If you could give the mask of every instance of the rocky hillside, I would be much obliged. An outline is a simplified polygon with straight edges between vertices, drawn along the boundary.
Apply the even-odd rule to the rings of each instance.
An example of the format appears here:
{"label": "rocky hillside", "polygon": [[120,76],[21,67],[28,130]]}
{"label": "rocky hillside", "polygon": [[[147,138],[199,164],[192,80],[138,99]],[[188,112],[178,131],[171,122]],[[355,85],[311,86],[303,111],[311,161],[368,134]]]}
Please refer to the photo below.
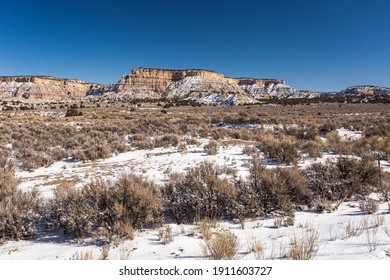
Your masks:
{"label": "rocky hillside", "polygon": [[0,97],[4,99],[15,98],[22,98],[32,100],[62,100],[73,99],[78,100],[86,96],[87,91],[88,91],[97,86],[97,85],[77,80],[62,79],[46,76],[4,76],[0,78]]}
{"label": "rocky hillside", "polygon": [[390,95],[390,88],[373,86],[371,85],[366,85],[364,86],[355,86],[349,87],[346,89],[337,94],[343,96],[364,96],[383,95]]}
{"label": "rocky hillside", "polygon": [[22,98],[32,100],[67,100],[71,99],[78,100],[87,97],[91,98],[104,95],[126,96],[132,99],[177,100],[191,100],[202,103],[234,104],[253,103],[261,99],[306,98],[359,97],[364,97],[390,95],[390,88],[367,86],[354,86],[340,92],[323,93],[308,91],[299,91],[285,84],[284,80],[244,78],[230,78],[216,72],[205,70],[167,70],[148,68],[137,68],[132,70],[130,74],[124,74],[116,84],[102,85],[88,83],[78,80],[61,79],[45,76],[22,76],[0,77],[0,98],[4,99],[13,98]]}

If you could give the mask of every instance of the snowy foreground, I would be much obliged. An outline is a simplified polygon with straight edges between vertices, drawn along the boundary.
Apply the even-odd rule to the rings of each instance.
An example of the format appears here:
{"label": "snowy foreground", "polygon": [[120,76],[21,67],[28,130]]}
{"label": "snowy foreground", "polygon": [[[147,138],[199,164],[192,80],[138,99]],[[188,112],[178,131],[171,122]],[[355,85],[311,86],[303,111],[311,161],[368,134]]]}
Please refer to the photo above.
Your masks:
{"label": "snowy foreground", "polygon": [[[390,259],[390,215],[387,204],[380,204],[378,213],[370,215],[364,214],[359,208],[358,202],[344,202],[335,212],[319,214],[313,211],[305,210],[296,212],[294,226],[275,228],[275,218],[252,220],[247,220],[242,223],[221,221],[211,227],[212,234],[228,230],[238,236],[240,241],[240,250],[237,259],[281,259],[288,256],[292,237],[301,238],[310,232],[319,232],[319,249],[314,259],[338,260],[367,259]],[[239,176],[246,177],[248,173],[247,164],[249,157],[243,154],[243,143],[222,143],[216,156],[207,156],[203,150],[203,145],[209,141],[205,139],[197,146],[188,146],[185,151],[178,151],[174,148],[162,148],[151,150],[137,150],[117,155],[108,159],[85,163],[69,161],[58,162],[47,168],[39,168],[32,172],[18,172],[17,176],[21,179],[20,187],[27,190],[36,187],[46,196],[51,196],[54,189],[65,180],[79,186],[98,176],[106,178],[115,178],[123,172],[132,172],[143,175],[158,184],[166,183],[170,172],[183,172],[189,167],[206,160],[213,161],[221,165],[236,167]],[[173,224],[162,227],[171,229],[173,241],[166,245],[160,237],[160,229],[147,229],[135,233],[135,238],[120,244],[112,244],[107,250],[108,259],[133,259],[137,260],[152,259],[202,259],[202,240],[200,225],[180,225]],[[0,246],[0,259],[53,259],[70,260],[82,253],[91,253],[93,259],[100,259],[103,249],[86,240],[80,243],[67,239],[61,234],[39,232],[37,239],[26,241],[10,241]],[[260,254],[252,251],[255,244],[261,244],[263,249]],[[382,167],[388,170],[390,166],[388,162],[383,162]],[[304,166],[310,164],[310,161],[303,161],[298,164]],[[325,155],[321,160],[337,156]],[[272,169],[275,165],[270,164],[266,166]]]}

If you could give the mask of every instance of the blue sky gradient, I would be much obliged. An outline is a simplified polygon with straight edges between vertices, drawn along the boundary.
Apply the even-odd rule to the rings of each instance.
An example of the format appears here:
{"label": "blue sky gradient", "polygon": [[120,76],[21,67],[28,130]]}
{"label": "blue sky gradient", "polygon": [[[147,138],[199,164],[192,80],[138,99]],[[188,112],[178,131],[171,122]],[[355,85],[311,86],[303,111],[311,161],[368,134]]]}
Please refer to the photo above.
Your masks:
{"label": "blue sky gradient", "polygon": [[49,75],[65,78],[75,78],[98,83],[114,83],[124,74],[136,67],[151,67],[169,69],[179,69],[196,68],[216,71],[232,77],[250,77],[284,79],[286,83],[296,88],[320,91],[337,91],[352,85],[370,84],[390,87],[390,0],[318,0],[243,0],[239,1],[227,0],[194,1],[190,0],[110,0],[94,1],[0,0],[0,75]]}

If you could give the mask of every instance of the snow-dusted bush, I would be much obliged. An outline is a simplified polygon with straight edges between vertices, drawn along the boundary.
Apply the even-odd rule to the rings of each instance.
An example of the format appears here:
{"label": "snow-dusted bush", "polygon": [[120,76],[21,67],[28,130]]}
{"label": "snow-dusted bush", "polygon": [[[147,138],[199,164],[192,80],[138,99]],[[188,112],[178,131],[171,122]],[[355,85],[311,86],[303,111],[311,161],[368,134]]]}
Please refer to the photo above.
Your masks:
{"label": "snow-dusted bush", "polygon": [[80,189],[68,188],[56,190],[54,203],[55,215],[58,225],[67,234],[76,238],[81,238],[93,233],[99,237],[104,237],[107,241],[111,241],[116,238],[133,238],[133,228],[141,229],[145,225],[157,225],[161,223],[162,215],[162,203],[159,192],[154,184],[145,180],[141,177],[131,174],[123,174],[114,182],[109,182],[102,179],[97,179]]}
{"label": "snow-dusted bush", "polygon": [[263,152],[266,158],[284,164],[296,164],[300,158],[300,154],[297,148],[297,141],[295,137],[288,137],[283,135],[279,137],[264,138],[261,142]]}
{"label": "snow-dusted bush", "polygon": [[230,215],[232,211],[236,206],[236,198],[237,188],[230,181],[228,177],[232,175],[232,170],[225,168],[209,162],[203,162],[195,167],[189,169],[185,175],[177,175],[172,176],[170,182],[164,187],[164,201],[167,216],[178,223],[194,222],[195,218],[202,219],[206,218],[215,219]]}
{"label": "snow-dusted bush", "polygon": [[307,205],[311,203],[311,193],[306,184],[306,179],[295,169],[283,169],[279,168],[271,170],[272,169],[265,169],[264,165],[254,160],[251,163],[249,170],[250,175],[249,175],[247,184],[255,195],[250,196],[252,205],[257,200],[258,206],[263,212],[268,213],[280,211],[287,215],[291,214],[294,209],[294,205]]}
{"label": "snow-dusted bush", "polygon": [[310,141],[305,141],[302,145],[302,150],[308,154],[309,158],[311,158],[315,159],[321,156],[322,155],[323,145],[321,142],[321,140],[317,141],[308,140]]}
{"label": "snow-dusted bush", "polygon": [[216,155],[218,152],[218,145],[217,141],[213,140],[210,140],[208,144],[204,147],[204,149],[208,155]]}
{"label": "snow-dusted bush", "polygon": [[25,192],[17,189],[18,181],[15,175],[13,163],[5,157],[0,155],[0,239],[6,240],[13,239],[15,240],[32,238],[36,234],[40,217],[39,213],[40,197],[37,191]]}
{"label": "snow-dusted bush", "polygon": [[333,201],[348,199],[355,195],[363,196],[368,194],[373,190],[377,183],[378,177],[378,169],[375,164],[367,159],[359,160],[354,158],[344,157],[339,157],[336,162],[316,163],[313,164],[305,170],[305,175],[308,180],[308,185],[310,189],[316,197]]}
{"label": "snow-dusted bush", "polygon": [[314,140],[317,135],[318,137],[319,133],[319,132],[318,128],[314,125],[307,126],[303,125],[299,126],[284,126],[283,130],[285,134],[289,135],[301,140]]}
{"label": "snow-dusted bush", "polygon": [[177,146],[179,142],[179,136],[175,134],[169,133],[171,134],[167,134],[160,136],[156,137],[154,140],[154,146],[157,147],[162,147]]}

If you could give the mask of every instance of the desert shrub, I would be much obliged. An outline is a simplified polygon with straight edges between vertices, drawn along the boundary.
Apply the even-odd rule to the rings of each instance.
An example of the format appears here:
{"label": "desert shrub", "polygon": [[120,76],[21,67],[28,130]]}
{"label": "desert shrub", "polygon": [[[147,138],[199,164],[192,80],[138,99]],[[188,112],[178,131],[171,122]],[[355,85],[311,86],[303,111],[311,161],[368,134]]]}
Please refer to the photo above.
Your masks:
{"label": "desert shrub", "polygon": [[327,150],[332,153],[339,154],[342,149],[343,149],[342,146],[343,145],[340,137],[337,131],[333,131],[326,134],[326,142],[325,142]]}
{"label": "desert shrub", "polygon": [[40,218],[40,207],[39,207],[41,199],[38,192],[36,191],[25,192],[17,188],[18,182],[17,178],[15,176],[14,166],[12,162],[4,156],[0,156],[0,239],[7,240],[14,239],[12,240],[27,239],[32,238],[36,234]]}
{"label": "desert shrub", "polygon": [[303,147],[302,148],[305,153],[306,151],[310,159],[311,158],[315,159],[322,156],[322,146],[318,141],[314,141],[310,140],[303,143]]}
{"label": "desert shrub", "polygon": [[80,111],[76,110],[77,106],[76,104],[76,108],[72,107],[72,108],[67,109],[65,116],[66,117],[70,117],[81,116],[84,114]]}
{"label": "desert shrub", "polygon": [[231,209],[231,213],[232,217],[241,221],[246,218],[255,218],[261,216],[264,212],[260,200],[259,195],[254,187],[247,182],[239,181],[235,183],[237,189],[236,198],[237,207]]}
{"label": "desert shrub", "polygon": [[85,155],[86,158],[93,161],[99,159],[103,158],[107,158],[111,156],[113,152],[112,151],[110,146],[106,144],[99,144],[97,145],[93,145],[89,147],[83,151]]}
{"label": "desert shrub", "polygon": [[373,161],[365,158],[361,160],[345,157],[339,157],[335,164],[338,177],[343,187],[341,191],[341,197],[349,198],[353,195],[366,195],[373,191],[374,187],[377,185],[378,175],[378,169]]}
{"label": "desert shrub", "polygon": [[206,145],[205,145],[204,149],[208,155],[216,155],[218,152],[218,142],[214,140],[210,140],[208,144]]}
{"label": "desert shrub", "polygon": [[284,126],[284,133],[288,135],[293,136],[298,139],[303,140],[314,140],[315,138],[318,134],[318,130],[314,125],[306,126],[300,125],[302,126],[295,127],[297,126]]}
{"label": "desert shrub", "polygon": [[140,229],[146,225],[157,225],[161,223],[162,216],[161,210],[162,204],[159,193],[155,185],[133,174],[123,174],[114,182],[105,181],[101,179],[95,180],[83,187],[78,189],[70,188],[56,190],[54,203],[55,207],[58,226],[67,234],[75,238],[82,238],[93,233],[99,237],[104,237],[108,242],[116,238],[133,238],[133,228]]}
{"label": "desert shrub", "polygon": [[267,159],[274,160],[279,163],[288,164],[292,164],[290,163],[296,164],[300,158],[300,154],[297,148],[297,143],[296,139],[291,137],[282,136],[280,137],[266,138],[261,142],[262,146],[262,150],[264,154]]}
{"label": "desert shrub", "polygon": [[20,149],[16,152],[16,156],[19,160],[23,169],[30,171],[43,166],[48,166],[54,163],[54,159],[49,155],[42,152],[38,152],[34,150],[30,147],[26,148],[22,148]]}
{"label": "desert shrub", "polygon": [[292,213],[295,204],[311,204],[311,191],[306,187],[306,179],[295,169],[282,169],[278,168],[273,170],[265,169],[264,165],[254,160],[252,160],[249,170],[248,185],[251,191],[250,202],[251,205],[256,205],[256,201],[253,201],[253,199],[257,200],[257,208],[261,208],[263,212],[268,213],[276,211],[282,211],[283,213],[288,215]]}
{"label": "desert shrub", "polygon": [[231,176],[232,172],[211,162],[203,162],[195,167],[189,169],[185,175],[172,175],[168,184],[163,188],[166,213],[168,217],[179,223],[193,222],[195,218],[202,219],[206,218],[217,219],[229,215],[236,204],[235,197],[237,191],[235,187],[226,176]]}
{"label": "desert shrub", "polygon": [[240,249],[240,245],[238,237],[233,233],[228,231],[226,232],[217,232],[211,239],[205,241],[202,247],[203,256],[210,259],[215,260],[229,260],[236,259]]}
{"label": "desert shrub", "polygon": [[353,158],[343,157],[339,157],[336,162],[327,161],[326,163],[314,163],[304,171],[307,178],[309,187],[316,197],[333,201],[340,200],[344,200],[356,195],[364,196],[370,193],[376,185],[378,176],[377,174],[378,170],[374,163],[367,159],[359,160]]}
{"label": "desert shrub", "polygon": [[179,136],[175,134],[164,134],[166,135],[156,137],[154,140],[154,143],[155,147],[162,147],[177,146],[179,142]]}

